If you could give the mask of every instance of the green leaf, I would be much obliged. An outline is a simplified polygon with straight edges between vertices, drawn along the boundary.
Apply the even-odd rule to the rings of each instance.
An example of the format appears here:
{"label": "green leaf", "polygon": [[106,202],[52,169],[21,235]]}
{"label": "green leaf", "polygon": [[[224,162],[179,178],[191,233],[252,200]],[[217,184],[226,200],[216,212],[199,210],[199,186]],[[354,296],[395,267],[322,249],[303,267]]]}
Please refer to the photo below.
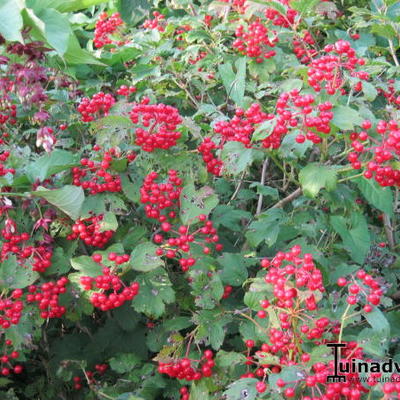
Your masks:
{"label": "green leaf", "polygon": [[261,194],[266,197],[270,197],[272,199],[276,200],[279,198],[279,194],[278,189],[268,186],[260,184],[262,183],[256,182],[252,182],[249,187],[251,188],[256,187],[257,191],[257,194]]}
{"label": "green leaf", "polygon": [[234,352],[233,351],[229,352],[222,350],[220,350],[217,354],[215,358],[216,365],[221,368],[231,368],[238,364],[243,364],[246,360],[245,356],[243,354]]}
{"label": "green leaf", "polygon": [[347,106],[338,106],[333,109],[334,116],[331,122],[338,128],[342,130],[353,130],[355,125],[361,126],[363,119],[357,111]]}
{"label": "green leaf", "polygon": [[220,300],[224,292],[224,288],[219,276],[214,273],[210,280],[207,274],[203,273],[197,274],[193,273],[192,278],[193,279],[191,283],[192,289],[192,294],[195,298],[195,302],[196,306],[204,309],[209,310],[213,309]]}
{"label": "green leaf", "polygon": [[293,90],[294,89],[301,90],[303,86],[303,81],[300,79],[285,79],[280,86],[280,90],[283,92],[289,92]]}
{"label": "green leaf", "polygon": [[389,24],[373,24],[371,28],[371,32],[388,39],[392,39],[396,37],[396,30]]}
{"label": "green leaf", "polygon": [[363,313],[363,315],[368,322],[369,324],[375,332],[379,333],[383,338],[388,337],[389,337],[390,333],[390,326],[388,321],[384,314],[379,308],[375,307],[374,308],[371,312],[367,313]]}
{"label": "green leaf", "polygon": [[94,57],[86,50],[82,49],[80,45],[78,40],[74,34],[70,34],[69,41],[67,50],[63,57],[65,61],[69,64],[90,64],[95,65],[106,66]]}
{"label": "green leaf", "polygon": [[118,115],[111,115],[98,119],[91,123],[91,128],[92,132],[96,135],[97,143],[101,145],[106,144],[113,146],[119,146],[123,140],[126,140],[129,132],[133,127],[131,120],[127,117]]}
{"label": "green leaf", "polygon": [[205,381],[201,380],[202,381],[196,381],[192,382],[192,384],[190,388],[190,399],[193,400],[209,400],[210,398],[209,394],[209,390]]}
{"label": "green leaf", "polygon": [[381,187],[375,180],[371,179],[360,178],[356,182],[358,187],[363,195],[370,204],[378,209],[383,212],[391,216],[393,215],[393,195],[392,190],[388,187]]}
{"label": "green leaf", "polygon": [[208,42],[212,42],[212,38],[208,32],[202,29],[193,29],[187,33],[186,40],[189,43],[197,42],[197,41],[201,42],[203,41],[207,43]]}
{"label": "green leaf", "polygon": [[141,20],[147,15],[148,15],[152,5],[148,0],[118,0],[117,5],[119,11],[124,21],[133,25],[137,24]]}
{"label": "green leaf", "polygon": [[223,283],[234,286],[241,286],[243,282],[247,279],[248,275],[247,266],[254,264],[254,260],[246,258],[240,254],[224,253],[218,258],[218,262],[223,268],[220,276]]}
{"label": "green leaf", "polygon": [[333,356],[332,349],[325,345],[319,345],[312,350],[310,354],[310,360],[307,364],[312,365],[318,362],[320,362],[327,363],[333,359]]}
{"label": "green leaf", "polygon": [[368,82],[364,81],[362,83],[363,92],[365,97],[368,101],[372,101],[377,97],[378,93],[378,92],[374,85]]}
{"label": "green leaf", "polygon": [[344,247],[351,255],[352,259],[358,263],[362,264],[370,248],[371,242],[370,234],[369,234],[367,221],[363,215],[355,212],[353,212],[349,220],[342,216],[333,216],[330,218],[330,222],[335,231],[339,234],[343,242]]}
{"label": "green leaf", "polygon": [[114,371],[120,374],[122,374],[130,371],[136,367],[139,363],[140,361],[139,357],[132,353],[122,353],[110,359],[109,362],[110,368]]}
{"label": "green leaf", "polygon": [[322,188],[326,188],[329,191],[336,189],[337,179],[337,175],[336,170],[328,166],[323,166],[313,163],[308,165],[300,171],[299,176],[299,180],[302,187],[303,193],[307,196],[312,197],[316,197],[316,196]]}
{"label": "green leaf", "polygon": [[219,64],[218,70],[225,88],[228,96],[239,106],[243,106],[244,95],[245,91],[246,65],[246,58],[242,57],[237,60],[235,64],[237,70],[236,75],[233,70],[232,64]]}
{"label": "green leaf", "polygon": [[106,3],[106,0],[59,0],[57,6],[54,7],[59,11],[63,13],[69,12],[73,12],[86,9],[92,6],[97,5],[104,3]]}
{"label": "green leaf", "polygon": [[79,158],[76,154],[63,150],[56,149],[49,154],[45,154],[38,159],[32,163],[28,164],[26,168],[26,174],[31,182],[35,182],[37,179],[41,181],[45,180],[52,175],[71,168],[77,163]]}
{"label": "green leaf", "polygon": [[100,232],[111,231],[116,231],[118,228],[118,222],[115,215],[111,212],[106,212],[108,213],[105,213],[102,220],[99,225],[100,225],[100,229],[99,230]]}
{"label": "green leaf", "polygon": [[278,387],[276,383],[278,379],[282,379],[286,382],[296,382],[300,379],[304,379],[304,374],[300,368],[296,366],[288,366],[290,367],[286,367],[282,368],[281,372],[277,374],[271,374],[269,377],[268,381],[270,385],[271,388],[276,390]]}
{"label": "green leaf", "polygon": [[196,219],[199,215],[203,214],[207,215],[217,206],[218,202],[218,196],[214,192],[212,188],[207,186],[203,187],[196,191],[193,183],[188,183],[183,189],[180,196],[181,207],[180,216],[183,224],[188,225],[197,222]]}
{"label": "green leaf", "polygon": [[290,6],[296,10],[302,15],[308,11],[312,11],[315,6],[319,3],[319,0],[295,0],[297,1],[292,1],[290,2]]}
{"label": "green leaf", "polygon": [[11,41],[16,41],[23,42],[21,32],[23,25],[23,20],[21,14],[22,9],[25,7],[25,2],[22,0],[0,0],[0,33],[6,40]]}
{"label": "green leaf", "polygon": [[221,225],[235,232],[243,230],[243,226],[241,223],[243,219],[248,220],[252,218],[252,214],[246,211],[237,209],[231,206],[225,205],[218,205],[214,210],[212,216],[212,220],[216,227]]}
{"label": "green leaf", "polygon": [[14,254],[0,264],[0,287],[3,289],[11,289],[24,288],[32,284],[39,278],[39,274],[31,269],[31,267],[28,263],[26,266],[18,264],[17,260]]}
{"label": "green leaf", "polygon": [[45,9],[37,15],[44,23],[44,35],[49,45],[55,49],[61,56],[64,55],[68,48],[71,31],[70,24],[67,16],[63,15],[59,12],[53,9]]}
{"label": "green leaf", "polygon": [[141,271],[145,272],[153,270],[159,267],[165,265],[160,257],[156,255],[156,251],[158,247],[154,244],[150,242],[146,242],[138,245],[134,249],[131,254],[130,263],[133,269],[137,271]]}
{"label": "green leaf", "polygon": [[40,187],[35,192],[30,192],[32,196],[40,197],[44,199],[50,203],[58,208],[69,216],[74,220],[75,220],[79,217],[84,199],[85,199],[83,189],[79,187],[71,185],[67,185],[60,189],[49,190],[42,187]]}
{"label": "green leaf", "polygon": [[268,246],[273,246],[276,242],[280,229],[280,225],[285,222],[286,218],[284,211],[278,208],[274,208],[260,215],[258,220],[251,223],[246,233],[246,237],[249,242],[251,246],[256,247],[264,240]]}
{"label": "green leaf", "polygon": [[250,148],[246,148],[242,143],[234,141],[228,141],[224,146],[222,150],[221,157],[224,164],[224,172],[228,174],[237,175],[241,173],[248,167],[252,164],[254,157],[254,150]]}
{"label": "green leaf", "polygon": [[303,158],[308,149],[313,148],[313,144],[310,140],[306,140],[302,143],[297,143],[296,138],[300,132],[292,132],[285,135],[279,148],[279,153],[285,158],[289,160],[294,160],[299,158]]}
{"label": "green leaf", "polygon": [[136,281],[140,284],[139,292],[132,302],[133,307],[138,313],[143,313],[152,318],[158,318],[164,314],[165,310],[165,305],[175,302],[175,294],[168,276],[165,270],[161,268],[157,268],[147,273],[141,274],[137,276]]}
{"label": "green leaf", "polygon": [[255,400],[258,394],[256,390],[256,384],[258,380],[254,378],[241,378],[230,385],[224,393],[226,400]]}
{"label": "green leaf", "polygon": [[70,259],[71,264],[74,269],[80,271],[81,275],[84,276],[95,277],[101,274],[102,269],[100,265],[94,261],[93,261],[91,257],[87,256],[81,256]]}
{"label": "green leaf", "polygon": [[274,129],[276,124],[276,120],[274,119],[270,119],[272,120],[267,120],[257,126],[252,136],[252,142],[262,140],[266,138],[271,135]]}
{"label": "green leaf", "polygon": [[[221,314],[221,312],[215,309],[213,310],[203,310],[193,316],[193,322],[198,326],[198,330],[196,336],[196,342],[205,341],[207,345],[209,343],[214,350],[219,350],[222,345],[224,341],[226,332],[225,327],[228,323],[232,321],[231,316]],[[209,321],[213,321],[212,325]]]}
{"label": "green leaf", "polygon": [[364,352],[375,357],[384,358],[388,347],[388,341],[381,333],[374,330],[370,328],[365,328],[357,335],[357,341],[362,347]]}

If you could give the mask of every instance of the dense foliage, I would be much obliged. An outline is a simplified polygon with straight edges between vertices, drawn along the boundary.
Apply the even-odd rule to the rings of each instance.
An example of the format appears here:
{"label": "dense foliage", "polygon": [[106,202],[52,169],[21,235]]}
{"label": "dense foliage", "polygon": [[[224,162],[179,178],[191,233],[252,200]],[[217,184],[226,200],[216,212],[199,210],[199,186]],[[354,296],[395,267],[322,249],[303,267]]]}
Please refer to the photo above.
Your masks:
{"label": "dense foliage", "polygon": [[347,344],[340,356],[344,364],[354,359],[371,362],[400,361],[399,220],[400,154],[400,4],[395,0],[352,1],[286,0],[168,0],[151,3],[143,0],[0,0],[0,213],[1,217],[0,284],[0,399],[224,400],[283,399],[321,400],[400,399],[400,375],[395,371],[362,375],[346,372],[346,382],[332,383],[326,379],[334,370],[331,342]]}

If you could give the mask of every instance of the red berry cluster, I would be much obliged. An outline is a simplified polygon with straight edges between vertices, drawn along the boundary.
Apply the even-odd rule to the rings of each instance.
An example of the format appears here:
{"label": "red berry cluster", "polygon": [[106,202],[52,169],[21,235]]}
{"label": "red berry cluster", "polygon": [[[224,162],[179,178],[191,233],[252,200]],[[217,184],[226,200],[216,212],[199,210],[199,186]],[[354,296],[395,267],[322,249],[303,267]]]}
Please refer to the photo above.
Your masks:
{"label": "red berry cluster", "polygon": [[13,344],[11,340],[7,339],[5,342],[6,347],[4,351],[2,356],[0,356],[0,372],[2,376],[7,376],[12,373],[17,374],[21,374],[23,370],[23,366],[19,364],[13,365],[12,366],[12,362],[20,357],[19,352],[11,349],[7,349],[7,347],[11,347]]}
{"label": "red berry cluster", "polygon": [[84,122],[90,122],[100,117],[107,116],[110,110],[115,103],[115,98],[110,94],[106,94],[103,92],[98,92],[91,97],[93,98],[84,97],[81,101],[76,110],[81,114],[81,120]]}
{"label": "red berry cluster", "polygon": [[266,8],[264,16],[269,20],[276,26],[281,26],[287,28],[291,27],[294,23],[299,13],[295,10],[289,7],[289,0],[278,0],[278,2],[286,6],[287,10],[285,14],[280,13],[280,12],[273,8]]}
{"label": "red berry cluster", "polygon": [[190,25],[184,25],[177,29],[176,29],[174,33],[175,35],[175,39],[179,41],[183,41],[184,39],[184,34],[189,31],[193,29],[192,28]]}
{"label": "red berry cluster", "polygon": [[306,289],[309,294],[304,300],[305,305],[308,310],[316,310],[316,305],[315,296],[310,292],[324,292],[325,290],[322,279],[322,275],[319,269],[315,265],[312,254],[306,253],[301,259],[301,247],[297,245],[292,247],[289,252],[278,252],[272,260],[266,259],[262,259],[261,266],[268,269],[267,273],[265,277],[265,282],[273,286],[273,292],[278,307],[289,308],[293,307],[301,291]]}
{"label": "red berry cluster", "polygon": [[134,86],[129,86],[129,87],[125,85],[121,85],[118,89],[116,93],[119,95],[124,96],[128,96],[131,94],[136,92],[137,90],[138,89]]}
{"label": "red berry cluster", "polygon": [[180,388],[180,396],[181,394],[180,400],[190,400],[190,394],[189,389],[185,386],[184,386]]}
{"label": "red berry cluster", "polygon": [[394,374],[392,375],[391,376],[391,382],[386,382],[383,384],[382,391],[384,394],[384,399],[387,400],[395,400],[399,399],[400,393],[400,374]]}
{"label": "red berry cluster", "polygon": [[14,175],[16,171],[12,168],[6,168],[4,164],[2,164],[6,162],[10,155],[10,153],[9,151],[5,151],[0,154],[0,176],[3,176],[9,173],[13,174]]}
{"label": "red berry cluster", "polygon": [[329,101],[318,105],[315,104],[315,97],[309,94],[301,96],[299,90],[295,89],[288,93],[286,92],[281,94],[276,104],[276,111],[277,115],[275,119],[276,123],[271,135],[263,140],[263,147],[268,148],[278,148],[281,142],[282,136],[289,132],[290,128],[300,129],[306,134],[299,134],[296,139],[297,142],[302,143],[307,139],[316,144],[320,143],[323,139],[315,132],[326,134],[330,133],[330,122],[333,118],[332,105]]}
{"label": "red berry cluster", "polygon": [[212,174],[216,176],[220,176],[222,170],[223,162],[215,156],[214,152],[219,149],[221,149],[221,146],[216,144],[210,137],[205,137],[204,139],[198,147],[198,151],[202,154],[202,160],[206,163],[207,171]]}
{"label": "red berry cluster", "polygon": [[171,106],[163,104],[156,104],[152,105],[148,104],[149,100],[147,97],[139,104],[134,105],[130,113],[130,118],[133,124],[141,124],[142,126],[135,129],[136,139],[135,144],[141,147],[144,151],[151,152],[158,148],[166,150],[176,145],[177,141],[181,136],[180,132],[176,130],[178,125],[183,121],[177,109]]}
{"label": "red berry cluster", "polygon": [[120,45],[124,42],[116,42],[110,38],[110,35],[114,35],[118,33],[119,27],[123,25],[124,23],[120,17],[120,13],[115,13],[108,17],[107,13],[104,12],[99,15],[99,18],[96,22],[93,42],[96,48],[101,48],[108,44],[116,44]]}
{"label": "red berry cluster", "polygon": [[[96,374],[100,376],[104,374],[108,369],[109,368],[108,364],[102,363],[104,364],[96,364],[95,367],[95,371],[87,370],[85,372],[85,382],[87,378],[89,384],[94,386],[97,382],[96,378]],[[73,378],[74,386],[74,390],[78,390],[82,389],[83,385],[82,377],[78,376],[74,376]]]}
{"label": "red berry cluster", "polygon": [[[179,200],[182,189],[182,180],[178,175],[176,170],[169,170],[168,173],[169,177],[167,183],[155,183],[155,181],[158,177],[158,174],[154,171],[145,177],[143,184],[140,190],[140,199],[141,203],[145,204],[145,211],[148,218],[156,219],[161,222],[165,222],[169,218],[173,219],[177,216],[176,212],[180,204]],[[164,209],[165,213],[161,213]]]}
{"label": "red berry cluster", "polygon": [[229,3],[230,3],[233,8],[236,12],[240,14],[244,14],[246,10],[247,7],[246,0],[222,0],[222,2]]}
{"label": "red berry cluster", "polygon": [[145,20],[143,24],[143,28],[148,29],[156,29],[160,32],[164,32],[165,28],[162,22],[165,18],[165,16],[157,11],[154,11],[153,14],[154,18],[152,19]]}
{"label": "red berry cluster", "polygon": [[192,57],[187,61],[192,65],[196,64],[200,61],[206,57],[208,53],[205,51],[200,51],[195,58],[192,58]]}
{"label": "red berry cluster", "polygon": [[7,329],[11,327],[11,325],[17,325],[20,320],[24,306],[23,301],[19,300],[22,297],[23,293],[21,289],[16,289],[12,292],[10,297],[0,297],[0,325],[3,329]]}
{"label": "red berry cluster", "polygon": [[[276,381],[277,386],[283,390],[283,395],[287,398],[298,398],[304,400],[313,400],[315,391],[320,394],[319,399],[336,400],[334,399],[356,400],[360,400],[363,394],[368,393],[370,390],[361,383],[363,382],[358,373],[348,372],[343,373],[346,377],[345,382],[335,383],[327,383],[327,376],[332,374],[335,368],[334,361],[326,362],[317,362],[312,365],[310,369],[304,372],[305,376],[293,381],[288,382],[280,378]],[[364,362],[372,361],[365,358],[363,353],[363,349],[355,342],[347,342],[342,352],[340,362],[344,367],[346,364],[351,372],[351,359],[357,359]],[[375,386],[378,382],[377,378],[381,377],[381,373],[370,373],[366,383],[369,386]],[[311,359],[308,354],[303,362],[307,362]]]}
{"label": "red berry cluster", "polygon": [[[7,104],[6,102],[1,104],[0,109],[1,110],[0,115],[0,125],[6,124],[7,122],[11,124],[11,125],[15,125],[17,121],[16,122],[17,110],[17,106],[14,104]],[[11,91],[13,86],[11,82],[8,90]]]}
{"label": "red berry cluster", "polygon": [[105,246],[112,237],[115,231],[110,230],[102,231],[102,225],[103,215],[95,215],[85,219],[78,219],[72,227],[72,233],[67,236],[67,240],[74,240],[79,238],[85,242],[85,244],[95,247],[102,248]]}
{"label": "red berry cluster", "polygon": [[247,147],[251,147],[251,137],[255,130],[258,124],[273,118],[273,115],[269,115],[263,112],[260,105],[254,102],[246,111],[240,108],[236,109],[234,117],[228,121],[219,121],[215,123],[214,128],[215,133],[220,134],[222,138],[221,146],[226,141],[237,141],[242,143]]}
{"label": "red berry cluster", "polygon": [[196,366],[193,366],[193,360],[188,358],[184,358],[165,363],[159,361],[158,368],[158,372],[161,374],[166,374],[170,377],[188,381],[196,381],[201,379],[204,377],[208,377],[212,376],[212,369],[215,364],[213,352],[210,350],[206,350],[203,356],[200,361],[198,361]]}
{"label": "red berry cluster", "polygon": [[[276,52],[269,48],[273,48],[278,41],[278,38],[275,31],[270,32],[266,26],[259,20],[257,20],[249,25],[247,32],[242,24],[236,29],[235,34],[237,38],[233,43],[233,47],[237,49],[242,54],[252,58],[255,58],[257,63],[261,63],[265,59],[275,56]],[[272,38],[268,35],[272,32]]]}
{"label": "red berry cluster", "polygon": [[379,305],[383,294],[383,291],[380,283],[364,270],[360,269],[353,275],[347,278],[343,277],[338,278],[337,282],[338,286],[343,287],[347,286],[348,291],[348,295],[346,300],[349,305],[354,305],[364,302],[363,310],[368,313],[372,311],[375,306]]}
{"label": "red berry cluster", "polygon": [[62,277],[55,282],[46,282],[39,286],[33,285],[29,286],[28,290],[29,294],[27,295],[26,300],[29,303],[38,303],[38,307],[41,312],[40,313],[41,318],[45,319],[50,318],[59,318],[63,316],[67,309],[59,304],[59,295],[65,293],[66,293],[66,286],[69,282],[67,277]]}
{"label": "red berry cluster", "polygon": [[318,53],[314,47],[316,42],[312,36],[309,31],[305,30],[301,36],[294,37],[292,42],[293,46],[293,51],[296,56],[302,64],[306,64],[310,62]]}
{"label": "red berry cluster", "polygon": [[357,58],[355,50],[351,47],[350,43],[344,40],[340,40],[333,44],[328,45],[323,49],[327,53],[331,53],[313,60],[308,67],[308,82],[313,89],[318,92],[324,89],[331,95],[335,94],[337,90],[341,89],[342,93],[344,89],[342,88],[345,83],[343,76],[343,71],[349,71],[351,76],[366,80],[370,77],[367,72],[361,71],[357,72],[356,69],[357,65],[364,65],[366,61],[362,58]]}
{"label": "red berry cluster", "polygon": [[15,255],[19,263],[23,266],[28,258],[33,257],[31,262],[33,271],[44,272],[52,265],[51,260],[53,252],[51,247],[42,245],[36,246],[29,245],[24,247],[24,243],[30,239],[30,235],[26,232],[19,234],[16,231],[15,222],[9,219],[7,219],[5,228],[0,232],[4,240],[2,244],[0,255],[0,260],[4,261],[6,259],[11,255]]}
{"label": "red berry cluster", "polygon": [[[371,121],[364,121],[361,127],[365,130],[358,133],[353,132],[350,136],[352,142],[352,146],[354,151],[348,154],[348,159],[354,169],[360,169],[365,165],[364,177],[368,179],[374,178],[380,186],[400,186],[400,170],[395,167],[394,161],[398,160],[400,153],[400,127],[396,120],[392,120],[388,122],[382,120],[377,123],[376,130],[379,141],[374,138],[370,137],[366,131],[372,127]],[[373,142],[371,146],[367,146],[368,142],[365,141]],[[362,156],[367,159],[363,162],[360,158]]]}
{"label": "red berry cluster", "polygon": [[153,238],[154,242],[158,244],[165,243],[157,249],[157,255],[162,256],[164,255],[168,258],[175,258],[179,252],[188,253],[188,257],[181,257],[179,261],[182,271],[186,272],[196,263],[196,259],[191,256],[191,244],[201,245],[204,254],[210,254],[211,252],[210,244],[215,244],[215,250],[220,252],[223,248],[223,245],[218,243],[219,237],[216,230],[213,226],[212,221],[208,220],[206,215],[202,214],[198,218],[199,221],[203,223],[203,226],[190,233],[190,227],[183,225],[179,226],[176,232],[168,221],[161,224],[161,230],[175,235],[175,237],[165,238],[160,234],[155,234]]}
{"label": "red berry cluster", "polygon": [[[120,159],[115,149],[110,149],[109,151],[105,151],[101,161],[94,161],[87,158],[82,158],[80,161],[81,167],[73,167],[71,171],[72,173],[72,183],[76,186],[80,186],[84,189],[89,190],[89,194],[93,195],[104,192],[119,192],[122,190],[121,183],[121,179],[119,175],[110,173],[109,171],[112,167],[112,162]],[[132,158],[128,153],[127,157],[128,161],[135,160],[136,155],[132,154]]]}
{"label": "red berry cluster", "polygon": [[[120,307],[126,302],[131,300],[139,293],[139,283],[133,282],[127,287],[115,271],[116,267],[109,268],[102,264],[102,256],[99,254],[95,254],[91,258],[102,267],[102,274],[95,277],[95,278],[86,276],[80,277],[80,282],[85,291],[100,289],[91,294],[90,301],[93,305],[93,306],[105,311]],[[107,259],[116,265],[120,265],[129,261],[129,255],[118,255],[115,253],[110,253]]]}
{"label": "red berry cluster", "polygon": [[378,88],[378,92],[384,96],[389,104],[392,104],[399,108],[400,104],[400,96],[396,90],[394,84],[395,84],[395,80],[391,79],[387,81],[387,90],[381,89],[383,88]]}
{"label": "red berry cluster", "polygon": [[223,291],[222,299],[224,299],[228,298],[231,294],[233,289],[232,286],[228,285],[227,284],[224,288],[224,293]]}

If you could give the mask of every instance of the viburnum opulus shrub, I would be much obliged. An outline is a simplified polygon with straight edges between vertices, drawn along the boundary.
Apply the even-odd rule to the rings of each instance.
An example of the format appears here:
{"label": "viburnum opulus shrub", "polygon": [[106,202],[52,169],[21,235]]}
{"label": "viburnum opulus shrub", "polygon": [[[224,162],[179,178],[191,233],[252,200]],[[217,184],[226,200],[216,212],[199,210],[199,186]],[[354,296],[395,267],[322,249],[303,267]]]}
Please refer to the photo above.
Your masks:
{"label": "viburnum opulus shrub", "polygon": [[[400,4],[392,0],[339,2],[311,0],[138,1],[134,0],[36,1],[0,0],[0,398],[6,400],[94,400],[249,400],[260,399],[343,400],[392,400],[400,398],[400,305],[398,245],[400,168]],[[343,345],[338,358],[340,379],[331,379],[337,372],[332,344]]]}

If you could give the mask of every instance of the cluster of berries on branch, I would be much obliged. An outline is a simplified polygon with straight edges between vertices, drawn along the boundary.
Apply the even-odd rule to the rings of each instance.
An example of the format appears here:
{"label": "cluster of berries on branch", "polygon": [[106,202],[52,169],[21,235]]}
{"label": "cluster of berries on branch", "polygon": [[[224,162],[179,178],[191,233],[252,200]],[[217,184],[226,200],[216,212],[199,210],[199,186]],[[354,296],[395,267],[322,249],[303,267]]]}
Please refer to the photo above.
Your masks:
{"label": "cluster of berries on branch", "polygon": [[165,238],[163,234],[154,234],[153,241],[160,246],[155,253],[159,256],[164,256],[171,259],[177,257],[180,252],[182,255],[179,261],[182,271],[186,272],[198,261],[191,254],[191,248],[194,244],[203,248],[203,254],[209,255],[213,249],[209,246],[214,245],[216,251],[222,251],[223,245],[219,243],[219,237],[216,228],[214,228],[212,221],[208,220],[207,216],[203,214],[198,217],[199,222],[201,222],[202,226],[198,228],[192,228],[192,226],[181,225],[175,230],[173,226],[168,222],[164,222],[160,225],[162,231],[169,234],[170,238]]}
{"label": "cluster of berries on branch", "polygon": [[353,132],[350,136],[353,151],[348,154],[348,159],[353,169],[358,170],[365,168],[364,177],[368,179],[374,178],[377,183],[381,186],[400,186],[400,171],[396,166],[396,162],[399,158],[400,154],[400,126],[398,122],[394,120],[386,121],[382,120],[378,121],[375,130],[377,135],[369,134],[366,132],[372,128],[372,123],[367,120],[362,123],[363,132]]}
{"label": "cluster of berries on branch", "polygon": [[42,319],[55,318],[60,318],[66,313],[66,307],[59,304],[59,298],[60,294],[66,293],[66,286],[69,282],[68,278],[62,277],[54,282],[50,281],[42,284],[40,286],[32,285],[28,287],[28,293],[25,300],[29,303],[36,303],[40,311],[40,315]]}
{"label": "cluster of berries on branch", "polygon": [[75,240],[79,238],[84,241],[87,245],[95,247],[102,248],[107,244],[112,237],[115,231],[109,230],[104,230],[102,224],[104,216],[102,215],[94,215],[88,218],[76,220],[72,228],[72,233],[67,236],[67,240]]}
{"label": "cluster of berries on branch", "polygon": [[[192,360],[186,357],[181,359],[177,359],[169,362],[159,362],[158,367],[158,372],[161,374],[165,374],[172,378],[176,378],[180,380],[192,381],[196,381],[200,380],[204,377],[208,377],[212,376],[212,369],[215,364],[213,351],[209,350],[205,350],[203,355],[200,360]],[[184,394],[188,392],[185,390]]]}
{"label": "cluster of berries on branch", "polygon": [[[349,73],[351,77],[355,77],[364,80],[369,80],[369,74],[364,71],[357,71],[356,68],[365,64],[364,58],[358,58],[355,51],[351,46],[349,42],[344,40],[340,40],[335,43],[325,46],[324,50],[327,54],[312,60],[308,67],[308,84],[318,93],[324,88],[328,94],[333,95],[339,90],[345,94],[344,86],[346,81],[344,74],[345,72]],[[360,90],[362,85],[357,88]]]}
{"label": "cluster of berries on branch", "polygon": [[130,113],[130,119],[134,125],[142,125],[134,130],[136,135],[135,144],[139,146],[146,152],[151,152],[157,149],[162,149],[166,150],[176,145],[178,140],[182,135],[177,129],[178,125],[183,121],[177,109],[174,107],[160,103],[161,104],[149,104],[149,98],[144,98],[140,104],[134,105]]}
{"label": "cluster of berries on branch", "polygon": [[84,122],[90,122],[102,117],[107,116],[110,110],[116,101],[114,97],[110,93],[105,94],[104,92],[99,92],[94,94],[91,98],[87,97],[82,98],[79,105],[78,104],[77,110],[81,115],[81,120]]}
{"label": "cluster of berries on branch", "polygon": [[4,344],[5,344],[4,348],[3,353],[0,357],[0,374],[5,377],[11,374],[21,374],[23,371],[23,366],[20,364],[14,364],[15,360],[19,359],[21,354],[17,351],[12,349],[13,343],[10,339],[6,339]]}
{"label": "cluster of berries on branch", "polygon": [[103,311],[105,311],[117,308],[121,306],[126,302],[131,301],[139,292],[139,283],[133,282],[128,285],[125,284],[117,272],[120,265],[129,262],[129,255],[118,255],[115,253],[110,253],[107,260],[114,264],[111,268],[106,266],[102,263],[103,257],[99,254],[94,254],[91,259],[101,267],[102,273],[95,277],[83,276],[80,279],[80,283],[85,291],[94,291],[90,296],[90,301],[94,307],[98,308]]}
{"label": "cluster of berries on branch", "polygon": [[237,38],[233,43],[233,47],[243,54],[255,59],[257,63],[261,63],[265,59],[275,56],[276,52],[270,49],[275,46],[278,41],[278,37],[275,31],[269,31],[267,27],[259,20],[258,20],[248,25],[247,32],[242,24],[237,28],[235,33]]}
{"label": "cluster of berries on branch", "polygon": [[145,210],[147,218],[157,219],[160,223],[167,221],[167,220],[176,218],[180,203],[180,194],[182,190],[182,180],[178,175],[176,170],[169,170],[168,173],[169,177],[167,183],[157,183],[155,182],[159,175],[153,171],[145,177],[142,187],[140,189],[140,200],[142,204],[145,204]]}
{"label": "cluster of berries on branch", "polygon": [[123,45],[126,42],[122,41],[115,41],[112,37],[118,34],[121,26],[125,25],[121,18],[119,13],[115,13],[110,16],[105,12],[104,12],[99,15],[99,19],[96,21],[93,44],[97,48],[101,48],[109,44]]}
{"label": "cluster of berries on branch", "polygon": [[[90,195],[94,195],[98,193],[107,192],[119,192],[122,190],[121,183],[121,179],[119,175],[111,172],[113,162],[122,159],[120,155],[113,147],[109,151],[105,151],[101,156],[102,157],[101,161],[96,161],[86,158],[82,158],[80,161],[80,167],[73,167],[71,171],[72,173],[72,182],[75,186],[79,186],[88,191]],[[136,158],[136,154],[132,153],[129,153],[125,156],[128,162],[132,161]],[[95,146],[94,150],[100,150],[99,146]]]}

